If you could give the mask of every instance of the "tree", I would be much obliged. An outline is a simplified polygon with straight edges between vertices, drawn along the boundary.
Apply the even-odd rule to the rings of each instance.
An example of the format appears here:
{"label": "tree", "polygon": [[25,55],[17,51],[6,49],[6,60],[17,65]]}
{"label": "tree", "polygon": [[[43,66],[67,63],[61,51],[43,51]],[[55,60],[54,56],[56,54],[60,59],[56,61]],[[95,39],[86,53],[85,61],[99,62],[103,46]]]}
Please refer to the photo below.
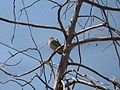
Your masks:
{"label": "tree", "polygon": [[[98,71],[93,66],[92,68],[85,64],[85,58],[89,54],[83,54],[84,49],[90,46],[93,50],[96,48],[100,48],[100,44],[104,46],[101,47],[105,49],[101,52],[104,52],[104,57],[110,57],[105,53],[110,52],[106,50],[109,48],[115,53],[113,56],[116,59],[112,62],[118,62],[117,67],[120,67],[120,57],[119,53],[120,45],[119,39],[120,40],[119,20],[117,20],[117,15],[119,19],[120,13],[120,0],[60,0],[62,1],[56,0],[48,0],[44,1],[40,0],[32,1],[33,2],[23,0],[19,1],[15,0],[11,1],[7,1],[1,0],[0,2],[1,12],[5,12],[4,7],[5,1],[11,5],[7,7],[13,7],[9,17],[13,17],[9,19],[9,18],[5,17],[4,13],[0,15],[0,19],[1,23],[0,28],[5,30],[5,27],[9,27],[6,32],[7,32],[8,41],[4,39],[4,32],[3,34],[0,43],[2,46],[6,47],[7,54],[3,58],[4,54],[2,57],[1,65],[0,69],[4,74],[9,76],[8,81],[0,81],[1,84],[6,84],[10,82],[13,82],[17,84],[23,88],[21,89],[29,88],[26,86],[30,86],[34,90],[40,90],[41,85],[45,85],[44,89],[49,90],[72,90],[83,87],[79,86],[82,84],[86,86],[92,87],[96,89],[107,90],[114,90],[112,89],[119,90],[120,86],[119,80],[115,78],[111,78],[103,74]],[[48,48],[40,48],[42,45],[39,47],[40,42],[38,37],[41,37],[38,35],[43,35],[41,39],[48,38],[50,31],[52,35],[55,33],[56,36],[60,34],[59,39],[60,41],[63,36],[63,44],[57,48],[53,53],[49,52]],[[103,57],[97,57],[98,60],[102,60],[98,62],[103,62],[103,66],[110,63],[109,62],[105,63],[102,61]],[[63,49],[62,55],[58,55],[57,53],[62,47]],[[40,84],[36,86],[34,84],[34,80],[38,84],[39,79]],[[98,55],[98,50],[99,49],[95,50],[96,55]],[[51,20],[49,15],[53,15]],[[50,23],[49,25],[45,25],[44,23]],[[23,33],[22,37],[18,34]],[[72,61],[69,60],[69,57],[72,58]],[[7,8],[9,12],[11,8]],[[11,43],[10,45],[8,44],[9,40]],[[95,46],[93,48],[90,43]],[[2,49],[2,47],[0,52],[4,52]],[[94,58],[86,58],[89,60]],[[31,67],[27,67],[30,63]],[[104,70],[104,66],[100,68]],[[16,31],[21,29],[23,31]],[[94,53],[91,50],[90,53]],[[46,30],[48,33],[45,34]],[[51,24],[53,22],[54,26]],[[106,42],[102,44],[101,42]],[[109,73],[109,71],[104,71]],[[29,77],[31,79],[26,79]],[[49,57],[48,52],[50,55]],[[19,59],[22,58],[22,60]],[[13,31],[12,29],[13,26]],[[91,74],[88,73],[93,73]]]}

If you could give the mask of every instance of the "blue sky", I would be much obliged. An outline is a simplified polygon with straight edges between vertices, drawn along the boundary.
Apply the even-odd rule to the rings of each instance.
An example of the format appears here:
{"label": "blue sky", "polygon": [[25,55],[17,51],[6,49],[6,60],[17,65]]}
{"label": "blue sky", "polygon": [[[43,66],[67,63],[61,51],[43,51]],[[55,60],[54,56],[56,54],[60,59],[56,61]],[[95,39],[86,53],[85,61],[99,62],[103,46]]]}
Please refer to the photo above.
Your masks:
{"label": "blue sky", "polygon": [[[111,46],[104,51],[105,47],[106,47],[112,43],[113,42],[93,42],[95,43],[90,43],[82,45],[81,46],[82,59],[82,63],[93,68],[93,69],[97,70],[101,73],[106,75],[106,76],[111,78],[116,77],[116,79],[120,80],[120,70],[118,66],[118,60],[115,53],[114,46]],[[13,33],[14,29],[14,25],[13,24],[9,24],[5,22],[0,21],[0,42],[2,42],[6,44],[19,50],[23,50],[31,47],[31,48],[35,47],[31,38],[29,28],[26,26],[17,25],[16,27],[16,31],[14,40],[13,44],[11,44],[11,40]],[[30,23],[37,24],[49,25],[58,26],[57,18],[56,17],[57,13],[56,12],[56,8],[51,9],[54,5],[55,4],[47,3],[46,0],[42,0],[35,4],[31,7],[27,9],[27,11],[29,18]],[[42,55],[44,60],[46,60],[49,56],[52,51],[48,46],[47,44],[46,44],[49,37],[52,36],[58,38],[61,43],[64,43],[64,37],[62,33],[58,31],[51,30],[38,28],[31,28],[33,35],[34,38],[39,48],[41,48]],[[20,54],[15,57],[11,59],[11,60],[7,63],[12,64],[16,63],[21,60],[23,61],[17,66],[13,67],[5,67],[6,70],[13,72],[21,73],[33,68],[39,64],[38,61],[36,61],[24,55]],[[8,19],[13,20],[13,0],[0,0],[0,17],[3,17]],[[12,50],[9,48],[0,44],[0,62],[4,62],[10,55],[9,51],[10,52],[14,53],[17,51]],[[13,90],[13,89],[17,90],[21,90],[20,86],[12,82],[4,85],[0,84],[0,90]],[[22,1],[23,0],[16,0],[16,17],[18,18],[20,14],[20,10],[23,8]],[[99,30],[99,31],[95,32],[97,31],[90,32],[91,37],[109,35],[107,31]],[[36,86],[37,90],[40,90],[39,88],[43,88],[41,90],[44,90],[44,87],[42,83],[37,79],[35,79],[32,83]],[[69,23],[70,17],[72,13],[72,10],[70,10],[67,18],[65,22],[63,16],[64,25],[66,28]],[[119,20],[116,19],[120,17],[120,13],[116,13],[113,15],[117,18],[115,18],[117,26],[115,27],[120,30],[120,26]],[[71,58],[78,60],[77,49],[76,47],[72,52],[71,54]],[[0,81],[5,81],[11,78],[0,71],[1,75],[0,77]],[[39,58],[39,56],[36,51],[28,51],[27,53],[37,58]],[[23,11],[21,16],[18,20],[23,21],[27,22],[26,15],[25,17],[25,12]],[[81,73],[92,75],[90,76],[95,76],[95,78],[99,78],[97,76],[83,69],[81,69]],[[95,90],[92,88],[90,88],[80,84],[81,90]],[[36,72],[40,72],[40,70],[38,70],[34,73],[30,74],[29,77],[22,77],[25,79],[30,80],[32,76],[34,76]],[[34,0],[24,0],[26,6],[31,4]],[[81,12],[82,14],[86,14],[88,9],[88,7],[83,7],[83,9]],[[57,60],[56,62],[57,64],[59,63],[59,55],[55,55],[57,56],[54,56],[53,61]],[[30,86],[26,86],[25,85],[24,90],[32,90]],[[80,30],[80,28],[78,24],[75,31]],[[94,11],[95,14],[100,14],[100,11]],[[76,87],[76,90],[79,90],[79,87]],[[111,25],[113,22],[113,20],[111,20]],[[87,38],[88,34],[86,34]],[[1,63],[0,68],[2,65]],[[102,82],[102,79],[98,79],[101,80]],[[98,46],[95,45],[98,44]],[[48,71],[49,73],[49,68]]]}

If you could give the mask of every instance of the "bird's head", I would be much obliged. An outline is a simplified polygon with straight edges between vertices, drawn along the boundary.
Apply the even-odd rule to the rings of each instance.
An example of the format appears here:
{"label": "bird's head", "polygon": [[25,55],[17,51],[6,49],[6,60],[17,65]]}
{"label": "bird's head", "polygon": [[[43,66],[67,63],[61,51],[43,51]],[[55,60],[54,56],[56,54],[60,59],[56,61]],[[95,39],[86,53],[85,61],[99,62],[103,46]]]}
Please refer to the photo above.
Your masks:
{"label": "bird's head", "polygon": [[48,43],[49,45],[51,41],[55,40],[56,39],[52,36],[50,38],[49,36]]}

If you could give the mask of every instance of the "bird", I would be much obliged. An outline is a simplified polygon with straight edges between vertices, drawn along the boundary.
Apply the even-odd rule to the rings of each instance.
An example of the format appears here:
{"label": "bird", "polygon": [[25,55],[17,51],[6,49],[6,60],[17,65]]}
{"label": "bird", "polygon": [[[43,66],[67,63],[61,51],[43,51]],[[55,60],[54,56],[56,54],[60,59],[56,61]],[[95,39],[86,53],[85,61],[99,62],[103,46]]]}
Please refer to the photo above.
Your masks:
{"label": "bird", "polygon": [[[48,42],[49,47],[54,51],[60,46],[61,46],[60,41],[59,43],[58,39],[56,39],[52,36],[53,37],[49,37]],[[57,53],[61,55],[62,55],[63,49],[63,47],[59,49]],[[69,57],[69,59],[72,63],[74,61]]]}
{"label": "bird", "polygon": [[[49,37],[48,42],[48,44],[53,51],[54,51],[60,46],[61,46],[60,42],[52,36],[53,37]],[[59,49],[57,53],[61,55],[62,55],[63,49],[62,47],[61,49]]]}

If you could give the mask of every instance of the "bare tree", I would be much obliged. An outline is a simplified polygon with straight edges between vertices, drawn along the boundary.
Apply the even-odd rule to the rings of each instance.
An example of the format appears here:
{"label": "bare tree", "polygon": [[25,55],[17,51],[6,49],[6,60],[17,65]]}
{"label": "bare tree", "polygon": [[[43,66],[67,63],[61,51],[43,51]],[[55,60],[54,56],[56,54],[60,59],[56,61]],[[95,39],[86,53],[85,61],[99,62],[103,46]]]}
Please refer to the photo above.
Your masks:
{"label": "bare tree", "polygon": [[[38,81],[44,85],[46,90],[75,90],[76,87],[81,88],[79,85],[83,84],[83,85],[91,87],[96,89],[107,90],[120,90],[120,82],[116,78],[111,78],[101,73],[92,67],[92,68],[83,63],[82,48],[85,44],[96,43],[95,47],[99,47],[99,42],[110,42],[109,45],[104,46],[104,51],[111,46],[115,53],[115,57],[117,57],[117,61],[118,63],[117,67],[120,67],[120,29],[120,24],[118,19],[120,15],[120,0],[59,0],[44,0],[46,1],[39,0],[33,1],[26,5],[26,0],[20,0],[20,3],[16,0],[11,0],[8,2],[12,2],[12,6],[13,20],[2,16],[1,13],[0,18],[1,23],[0,28],[2,28],[2,25],[8,24],[6,26],[13,25],[14,29],[13,32],[9,30],[13,34],[10,38],[11,45],[10,45],[1,41],[0,40],[0,44],[12,50],[6,49],[10,56],[6,56],[7,59],[1,61],[1,65],[0,70],[6,75],[10,76],[9,80],[5,81],[0,81],[1,84],[6,84],[10,82],[13,82],[21,86],[23,90],[25,86],[30,86],[33,90],[37,90],[38,87],[34,87],[33,81]],[[37,28],[41,31],[47,30],[49,33],[50,29],[52,32],[57,31],[57,33],[61,33],[64,37],[64,44],[59,43],[57,47],[53,50],[55,51],[49,54],[51,55],[46,57],[48,59],[44,59],[44,53],[39,46],[36,40],[35,36],[33,32],[33,28],[37,29]],[[51,25],[46,25],[40,22],[42,24],[36,24],[38,23],[33,24],[31,20],[33,20],[29,16],[29,9],[33,9],[33,14],[34,12],[34,7],[40,6],[44,12],[44,8],[41,4],[45,4],[47,3],[56,14],[55,21],[58,24],[53,26]],[[18,28],[23,29],[19,25],[23,27],[28,26],[29,31],[29,35],[32,41],[34,47],[26,47],[22,50],[23,49],[18,49],[14,47],[16,36],[17,38],[17,33],[16,33]],[[16,67],[20,66],[24,69],[26,68],[20,64],[24,63],[26,65],[29,63],[22,60],[18,60],[18,58],[24,58],[24,56],[29,58],[33,62],[37,62],[36,66],[29,68],[28,71],[23,72],[22,69],[17,72],[12,72],[11,69],[12,68],[16,70]],[[73,49],[77,49],[78,59],[72,57],[71,53],[75,50]],[[87,71],[92,73],[99,78],[92,76],[88,73],[83,74],[80,69],[84,69],[87,72]],[[4,1],[0,1],[1,5],[0,7],[3,8],[2,4],[6,1],[2,0]],[[20,20],[25,14],[26,20]],[[57,56],[58,64],[53,58]],[[17,59],[15,64],[13,64],[14,60],[17,56]],[[36,56],[28,53],[34,53],[38,54]],[[56,54],[60,52],[60,57]],[[22,6],[18,7],[19,4],[22,4]],[[44,19],[47,24],[48,20]],[[50,38],[46,34],[45,37]],[[31,80],[26,79],[27,76]],[[98,79],[102,77],[102,81]],[[101,61],[102,63],[102,57],[100,57]],[[18,11],[21,14],[17,14]],[[106,57],[110,57],[107,54]],[[117,14],[118,18],[115,16]],[[45,51],[47,54],[47,49]],[[102,33],[101,35],[100,30]]]}

